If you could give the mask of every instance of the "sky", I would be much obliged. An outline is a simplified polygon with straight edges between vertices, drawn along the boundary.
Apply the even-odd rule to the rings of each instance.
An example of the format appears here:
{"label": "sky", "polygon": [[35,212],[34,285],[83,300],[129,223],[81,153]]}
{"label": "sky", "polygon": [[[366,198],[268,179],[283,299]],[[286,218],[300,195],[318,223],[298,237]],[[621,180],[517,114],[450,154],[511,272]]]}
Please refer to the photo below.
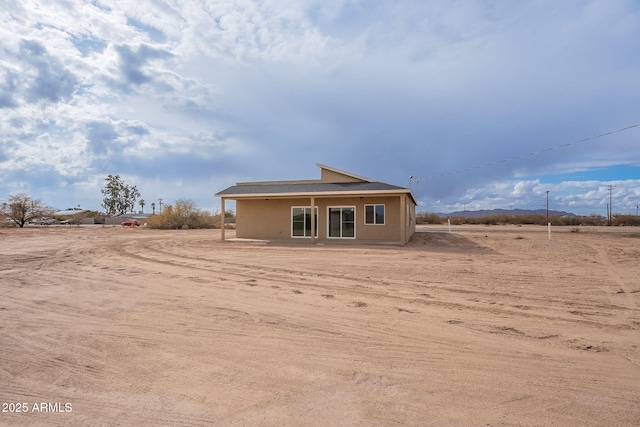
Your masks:
{"label": "sky", "polygon": [[613,213],[636,214],[640,195],[640,73],[640,3],[636,0],[397,0],[235,0],[231,1],[143,0],[139,1],[93,0],[0,0],[0,203],[15,193],[26,193],[59,210],[75,206],[103,211],[101,190],[108,174],[120,175],[127,184],[137,186],[149,212],[151,202],[168,204],[185,197],[204,210],[216,211],[221,204],[214,194],[240,181],[319,179],[318,163],[414,190],[419,211],[434,212],[503,208],[544,209],[549,190],[549,209],[606,216],[610,195]]}

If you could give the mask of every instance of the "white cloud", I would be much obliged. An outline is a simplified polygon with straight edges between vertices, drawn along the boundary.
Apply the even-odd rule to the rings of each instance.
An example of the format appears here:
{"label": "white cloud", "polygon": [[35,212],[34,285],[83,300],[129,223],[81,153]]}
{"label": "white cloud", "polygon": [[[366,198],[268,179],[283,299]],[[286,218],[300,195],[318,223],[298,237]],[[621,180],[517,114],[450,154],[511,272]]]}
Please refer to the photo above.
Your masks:
{"label": "white cloud", "polygon": [[640,179],[628,179],[630,180],[598,181],[564,181],[557,183],[543,183],[538,180],[524,181],[497,181],[485,186],[474,186],[466,191],[464,195],[457,200],[448,203],[442,200],[434,201],[427,199],[421,201],[420,209],[424,211],[445,213],[466,210],[477,210],[503,208],[522,209],[541,209],[546,207],[546,192],[549,191],[549,208],[553,210],[572,212],[578,214],[585,215],[596,214],[605,215],[610,196],[608,185],[614,186],[611,196],[614,213],[634,214],[640,198]]}
{"label": "white cloud", "polygon": [[[635,115],[640,94],[639,61],[640,12],[634,1],[587,0],[502,2],[405,0],[398,2],[343,0],[305,0],[286,5],[276,0],[119,2],[70,0],[46,2],[5,0],[0,20],[0,195],[18,188],[55,195],[55,185],[67,185],[71,206],[89,195],[107,173],[128,173],[132,180],[148,183],[152,193],[189,180],[204,184],[193,195],[204,199],[239,177],[246,180],[309,177],[317,161],[404,186],[408,176],[431,176],[469,168],[472,172],[449,175],[414,189],[421,200],[441,200],[448,207],[467,202],[485,206],[537,204],[546,187],[544,176],[618,165],[640,165],[638,130],[486,168],[474,167],[601,133],[640,121]],[[556,202],[589,208],[595,206],[582,187],[566,184]],[[633,192],[622,182],[619,199],[631,206]]]}

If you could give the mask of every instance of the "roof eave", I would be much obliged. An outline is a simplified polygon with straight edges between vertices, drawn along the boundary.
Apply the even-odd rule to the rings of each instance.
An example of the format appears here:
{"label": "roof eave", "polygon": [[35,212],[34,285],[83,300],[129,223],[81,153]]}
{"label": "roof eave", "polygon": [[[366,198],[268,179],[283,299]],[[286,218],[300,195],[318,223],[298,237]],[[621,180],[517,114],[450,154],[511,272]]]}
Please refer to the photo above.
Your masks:
{"label": "roof eave", "polygon": [[308,192],[265,193],[239,194],[225,194],[219,193],[215,194],[215,197],[221,197],[234,200],[239,199],[289,198],[330,197],[342,197],[368,195],[368,196],[377,195],[387,195],[391,194],[395,195],[404,194],[408,194],[417,206],[417,201],[412,191],[408,189],[395,189],[393,190],[370,190],[348,191],[330,191]]}

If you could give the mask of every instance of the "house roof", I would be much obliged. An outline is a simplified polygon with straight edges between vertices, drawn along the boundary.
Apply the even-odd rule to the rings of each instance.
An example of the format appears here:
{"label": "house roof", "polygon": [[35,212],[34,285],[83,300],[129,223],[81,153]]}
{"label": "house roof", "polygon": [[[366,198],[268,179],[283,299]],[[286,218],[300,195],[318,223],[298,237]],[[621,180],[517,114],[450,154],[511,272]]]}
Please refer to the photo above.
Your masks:
{"label": "house roof", "polygon": [[270,184],[244,184],[232,186],[216,194],[216,196],[228,196],[232,195],[239,196],[245,196],[271,194],[277,195],[319,193],[332,192],[364,192],[399,191],[404,192],[408,189],[392,185],[379,182],[358,182],[336,183],[312,182],[314,183],[292,183]]}
{"label": "house roof", "polygon": [[69,216],[76,215],[80,214],[80,215],[91,211],[88,210],[71,208],[71,209],[62,210],[54,212],[53,212],[52,216]]}
{"label": "house roof", "polygon": [[326,169],[361,180],[356,182],[324,182],[319,180],[315,181],[284,181],[245,183],[239,183],[219,192],[214,196],[232,199],[251,198],[285,197],[336,196],[360,196],[364,194],[378,195],[383,194],[408,194],[417,205],[416,199],[410,189],[375,181],[319,164],[320,167]]}

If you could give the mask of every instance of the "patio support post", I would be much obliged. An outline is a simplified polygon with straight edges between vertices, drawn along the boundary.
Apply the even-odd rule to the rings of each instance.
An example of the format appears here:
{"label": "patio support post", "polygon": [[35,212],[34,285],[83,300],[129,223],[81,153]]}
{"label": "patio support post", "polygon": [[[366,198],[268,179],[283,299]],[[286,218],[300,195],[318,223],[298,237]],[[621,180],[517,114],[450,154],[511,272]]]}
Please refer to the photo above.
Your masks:
{"label": "patio support post", "polygon": [[315,236],[316,232],[315,227],[315,199],[312,195],[310,199],[311,203],[311,242],[314,243]]}
{"label": "patio support post", "polygon": [[405,245],[406,241],[406,196],[407,195],[403,194],[400,197],[400,235],[401,245]]}
{"label": "patio support post", "polygon": [[221,197],[221,240],[225,242],[225,201],[224,197]]}

